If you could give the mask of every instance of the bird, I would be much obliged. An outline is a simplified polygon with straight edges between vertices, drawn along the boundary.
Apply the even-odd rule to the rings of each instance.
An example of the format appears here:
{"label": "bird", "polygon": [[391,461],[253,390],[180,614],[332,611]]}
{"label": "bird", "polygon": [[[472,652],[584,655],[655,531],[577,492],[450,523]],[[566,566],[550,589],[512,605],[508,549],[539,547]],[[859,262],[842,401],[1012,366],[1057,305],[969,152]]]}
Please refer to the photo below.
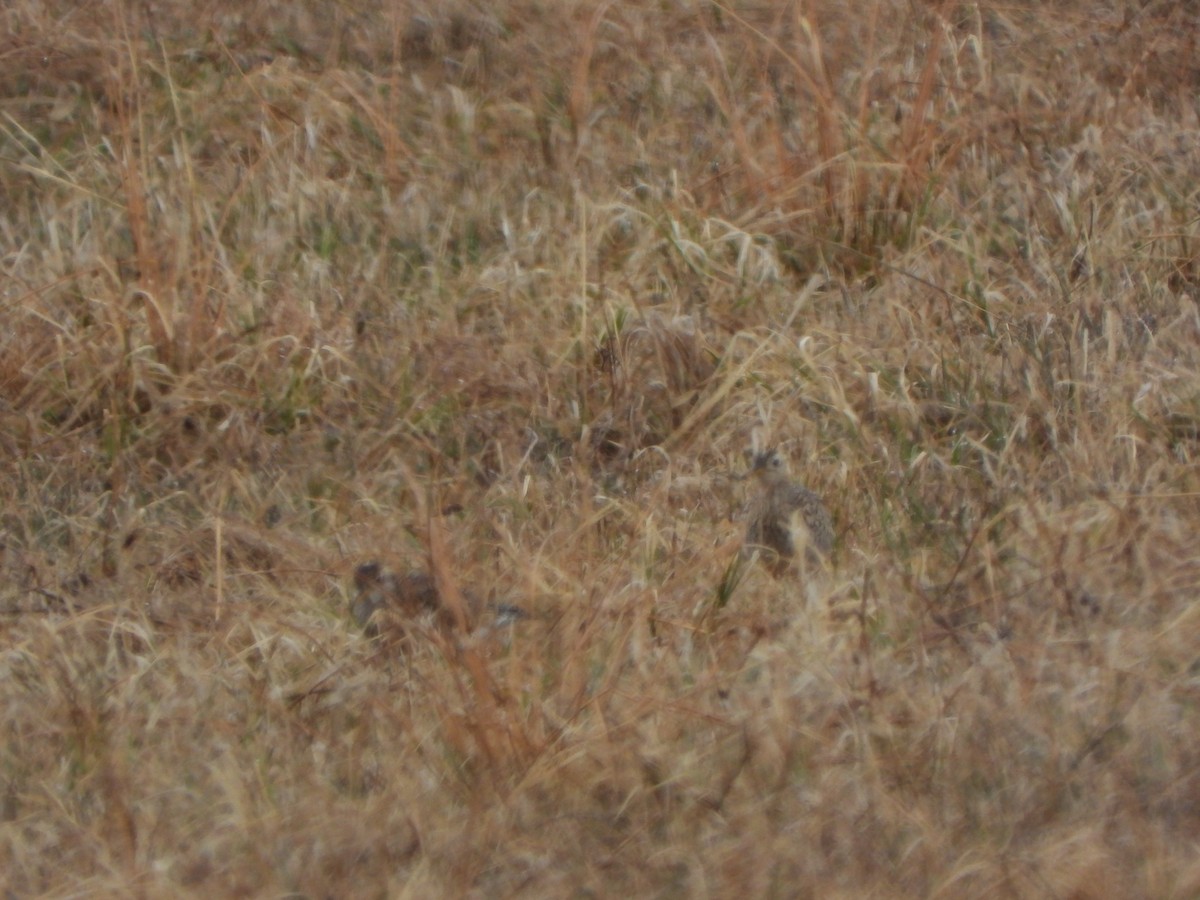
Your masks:
{"label": "bird", "polygon": [[777,578],[786,573],[802,550],[805,566],[818,567],[833,549],[834,535],[830,513],[817,494],[792,480],[785,459],[775,448],[752,454],[751,474],[757,482],[759,490],[750,507],[743,551],[744,556],[758,555]]}
{"label": "bird", "polygon": [[[388,571],[377,560],[357,565],[353,575],[355,595],[351,603],[351,614],[356,623],[370,636],[379,636],[382,625],[392,622],[402,625],[430,617],[434,625],[444,633],[453,633],[458,627],[458,620],[454,610],[444,602],[433,576],[424,571],[414,570],[401,575]],[[473,591],[465,588],[460,592],[468,631],[481,624],[489,630],[510,625],[529,616],[524,609],[516,605],[486,603]]]}

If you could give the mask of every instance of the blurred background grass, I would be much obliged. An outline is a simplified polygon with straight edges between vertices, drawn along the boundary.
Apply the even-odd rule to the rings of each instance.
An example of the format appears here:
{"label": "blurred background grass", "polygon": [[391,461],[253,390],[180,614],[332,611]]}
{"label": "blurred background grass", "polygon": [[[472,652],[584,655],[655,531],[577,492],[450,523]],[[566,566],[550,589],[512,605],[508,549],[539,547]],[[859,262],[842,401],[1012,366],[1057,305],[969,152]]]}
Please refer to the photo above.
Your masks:
{"label": "blurred background grass", "polygon": [[[14,3],[0,13],[0,440],[2,447],[0,878],[11,895],[296,896],[1194,896],[1200,888],[1193,836],[1200,830],[1197,438],[1199,434],[1197,14],[1178,4],[653,3]],[[464,650],[432,634],[399,648],[370,641],[348,619],[349,572],[368,558],[399,568],[434,563],[463,584],[534,613],[511,636]],[[744,448],[777,442],[834,513],[835,572],[809,585],[731,569],[742,530]]]}

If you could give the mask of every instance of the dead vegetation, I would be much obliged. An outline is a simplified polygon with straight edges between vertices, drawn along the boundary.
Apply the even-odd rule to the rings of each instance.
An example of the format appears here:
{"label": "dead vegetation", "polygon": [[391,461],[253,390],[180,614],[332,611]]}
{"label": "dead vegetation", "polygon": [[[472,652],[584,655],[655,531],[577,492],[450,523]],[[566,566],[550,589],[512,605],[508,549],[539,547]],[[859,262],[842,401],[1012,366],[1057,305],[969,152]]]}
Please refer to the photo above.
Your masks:
{"label": "dead vegetation", "polygon": [[[11,896],[638,896],[1191,897],[1200,892],[1200,674],[1198,201],[1197,18],[1186,4],[724,3],[36,3],[17,0],[0,12],[0,454],[0,711],[0,883]],[[744,448],[759,438],[782,441],[835,520],[834,572],[816,595],[738,564]],[[397,570],[426,569],[444,597],[465,589],[530,612],[504,639],[477,645],[434,633],[393,644],[366,636],[350,616],[354,567],[375,558]]]}

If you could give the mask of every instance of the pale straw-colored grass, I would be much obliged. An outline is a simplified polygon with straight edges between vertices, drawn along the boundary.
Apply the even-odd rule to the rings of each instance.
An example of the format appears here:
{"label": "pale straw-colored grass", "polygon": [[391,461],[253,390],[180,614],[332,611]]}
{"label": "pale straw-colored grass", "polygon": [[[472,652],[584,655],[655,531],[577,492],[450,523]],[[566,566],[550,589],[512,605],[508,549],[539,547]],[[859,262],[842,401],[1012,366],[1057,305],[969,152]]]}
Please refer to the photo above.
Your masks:
{"label": "pale straw-colored grass", "polygon": [[[0,12],[0,454],[0,717],[0,885],[12,896],[437,896],[1190,897],[1200,892],[1200,657],[1198,224],[1197,18],[1183,6],[734,3],[72,3],[15,1]],[[805,584],[738,565],[747,446],[778,443],[832,512],[838,536],[830,572]],[[417,627],[401,641],[369,640],[349,618],[350,572],[368,559],[431,570],[446,597],[469,588],[532,613],[514,630],[462,642]]]}

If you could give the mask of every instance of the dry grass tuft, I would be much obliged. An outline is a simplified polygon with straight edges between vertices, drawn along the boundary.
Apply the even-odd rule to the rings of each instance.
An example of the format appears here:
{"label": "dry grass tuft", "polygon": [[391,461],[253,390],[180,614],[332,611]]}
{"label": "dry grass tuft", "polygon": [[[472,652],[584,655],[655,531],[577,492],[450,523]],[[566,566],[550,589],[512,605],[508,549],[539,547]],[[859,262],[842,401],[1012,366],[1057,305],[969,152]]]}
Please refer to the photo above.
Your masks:
{"label": "dry grass tuft", "polygon": [[[1200,711],[1200,477],[1198,17],[1185,4],[925,5],[898,3],[432,3],[86,4],[13,0],[0,13],[0,311],[0,732],[0,885],[10,896],[469,895],[1190,897],[1200,892]],[[740,562],[746,446],[780,443],[831,511],[837,536],[828,576],[801,586]],[[484,639],[416,627],[400,642],[365,635],[349,613],[356,565],[428,570],[452,614],[469,598],[522,605],[530,618]]]}

